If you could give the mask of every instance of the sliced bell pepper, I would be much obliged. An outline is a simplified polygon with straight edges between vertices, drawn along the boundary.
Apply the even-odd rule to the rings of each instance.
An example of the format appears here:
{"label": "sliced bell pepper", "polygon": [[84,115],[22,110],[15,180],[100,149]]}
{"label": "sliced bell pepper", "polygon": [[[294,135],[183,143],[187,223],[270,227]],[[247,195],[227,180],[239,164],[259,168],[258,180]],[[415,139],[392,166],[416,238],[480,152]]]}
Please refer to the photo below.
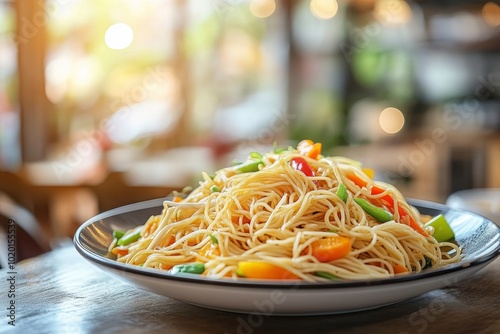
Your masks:
{"label": "sliced bell pepper", "polygon": [[212,258],[217,257],[221,255],[220,250],[220,248],[215,244],[211,243],[207,243],[199,252],[199,254],[203,256],[208,258]]}
{"label": "sliced bell pepper", "polygon": [[445,215],[439,214],[426,223],[425,226],[432,226],[434,229],[434,233],[431,235],[437,240],[435,241],[442,242],[447,241],[454,238],[454,233],[444,216]]}
{"label": "sliced bell pepper", "polygon": [[311,244],[312,250],[312,254],[315,258],[321,262],[329,262],[341,258],[345,256],[350,252],[351,248],[351,242],[350,238],[342,236],[334,236],[330,237],[326,237],[315,241]]}
{"label": "sliced bell pepper", "polygon": [[118,246],[120,247],[114,247],[111,251],[114,255],[118,256],[118,257],[127,255],[129,252],[128,247],[122,247]]}
{"label": "sliced bell pepper", "polygon": [[238,267],[237,271],[238,275],[242,276],[246,278],[261,279],[299,279],[298,276],[283,268],[279,266],[270,263],[253,261],[238,261]]}
{"label": "sliced bell pepper", "polygon": [[399,264],[395,264],[393,265],[394,273],[397,274],[408,273],[408,269],[406,267]]}
{"label": "sliced bell pepper", "polygon": [[303,172],[307,177],[315,176],[315,174],[313,170],[309,164],[304,158],[300,157],[295,157],[290,160],[290,162],[293,169]]}
{"label": "sliced bell pepper", "polygon": [[322,145],[321,143],[315,143],[311,140],[307,139],[298,143],[297,148],[301,154],[311,158],[313,159],[317,159],[321,153]]}

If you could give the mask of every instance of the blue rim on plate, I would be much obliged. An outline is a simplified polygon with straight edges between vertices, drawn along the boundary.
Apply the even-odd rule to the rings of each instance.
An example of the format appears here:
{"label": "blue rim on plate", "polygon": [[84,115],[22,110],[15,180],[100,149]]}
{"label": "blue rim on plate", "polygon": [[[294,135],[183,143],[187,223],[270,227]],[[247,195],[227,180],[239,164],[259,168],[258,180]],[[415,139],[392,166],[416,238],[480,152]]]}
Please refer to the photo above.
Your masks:
{"label": "blue rim on plate", "polygon": [[421,200],[409,199],[409,203],[417,208],[421,213],[434,216],[440,213],[444,214],[455,233],[457,242],[463,249],[463,259],[458,263],[440,268],[426,270],[420,273],[404,275],[386,279],[354,280],[315,283],[298,281],[286,281],[231,279],[214,279],[192,275],[172,275],[165,271],[139,267],[118,262],[113,259],[108,252],[108,247],[112,240],[112,232],[116,229],[126,230],[145,223],[150,216],[161,214],[163,199],[155,199],[124,206],[104,212],[90,219],[80,226],[74,237],[74,245],[78,252],[87,260],[103,269],[108,268],[115,271],[163,279],[167,281],[189,282],[190,283],[229,286],[241,288],[267,288],[271,289],[293,287],[293,289],[324,289],[347,288],[367,286],[377,286],[425,279],[448,274],[471,267],[480,266],[495,259],[500,253],[500,228],[493,222],[477,214],[463,210],[453,209],[441,204]]}

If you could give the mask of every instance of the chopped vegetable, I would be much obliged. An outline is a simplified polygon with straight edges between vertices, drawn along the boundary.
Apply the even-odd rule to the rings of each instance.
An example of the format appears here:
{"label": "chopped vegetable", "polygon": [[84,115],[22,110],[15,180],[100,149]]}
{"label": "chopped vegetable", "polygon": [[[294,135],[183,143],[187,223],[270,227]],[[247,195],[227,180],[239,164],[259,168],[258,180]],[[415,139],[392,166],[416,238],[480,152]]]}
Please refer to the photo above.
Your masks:
{"label": "chopped vegetable", "polygon": [[356,185],[361,188],[365,187],[367,186],[367,182],[357,175],[358,174],[353,173],[349,173],[347,176],[347,178],[353,182]]}
{"label": "chopped vegetable", "polygon": [[218,188],[216,185],[212,185],[210,188],[210,190],[212,193],[219,192],[220,192],[219,186]]}
{"label": "chopped vegetable", "polygon": [[263,158],[263,155],[261,153],[253,151],[253,152],[250,153],[250,157],[253,159],[259,159],[259,160]]}
{"label": "chopped vegetable", "polygon": [[368,214],[378,221],[382,223],[387,222],[391,220],[393,220],[393,215],[389,212],[384,209],[383,209],[372,204],[367,200],[362,198],[355,198],[354,201]]}
{"label": "chopped vegetable", "polygon": [[259,166],[264,164],[262,160],[249,160],[245,162],[234,166],[234,169],[242,173],[255,172],[259,171]]}
{"label": "chopped vegetable", "polygon": [[127,233],[123,236],[117,241],[117,245],[121,246],[125,246],[131,243],[136,241],[140,238],[141,234],[142,226],[139,227],[132,231]]}
{"label": "chopped vegetable", "polygon": [[425,264],[423,268],[422,268],[423,270],[427,269],[432,268],[432,261],[429,257],[425,256],[424,255],[425,263]]}
{"label": "chopped vegetable", "polygon": [[432,235],[438,242],[442,242],[447,241],[454,238],[454,233],[443,214],[440,214],[435,217],[425,224],[425,226],[431,226],[434,228],[434,232]]}
{"label": "chopped vegetable", "polygon": [[369,177],[371,179],[373,179],[375,175],[375,171],[373,169],[369,168],[362,168],[363,173]]}
{"label": "chopped vegetable", "polygon": [[175,236],[171,235],[169,235],[164,241],[162,245],[163,247],[167,247],[173,244],[176,240]]}
{"label": "chopped vegetable", "polygon": [[340,278],[327,272],[321,271],[316,271],[315,274],[317,276],[332,280],[339,280]]}
{"label": "chopped vegetable", "polygon": [[174,196],[172,199],[173,202],[180,202],[184,199],[182,197],[178,196]]}
{"label": "chopped vegetable", "polygon": [[220,248],[216,245],[218,244],[211,243],[207,243],[199,252],[200,255],[207,258],[213,258],[221,255],[220,252]]}
{"label": "chopped vegetable", "polygon": [[336,194],[344,203],[347,202],[347,190],[344,184],[340,184],[337,190]]}
{"label": "chopped vegetable", "polygon": [[408,269],[406,267],[399,264],[395,264],[393,265],[394,273],[399,274],[404,273],[408,273]]}
{"label": "chopped vegetable", "polygon": [[203,263],[187,263],[189,264],[185,264],[175,265],[175,266],[171,268],[169,272],[174,275],[180,273],[198,274],[202,274],[205,270],[205,267]]}
{"label": "chopped vegetable", "polygon": [[[397,206],[398,213],[402,221],[406,221],[410,227],[411,227],[416,231],[426,237],[429,236],[428,234],[422,227],[406,210],[398,201]],[[387,194],[381,198],[384,203],[390,211],[394,214],[394,200],[391,195]],[[371,189],[372,195],[377,195],[382,193],[386,190],[374,184]]]}
{"label": "chopped vegetable", "polygon": [[[401,204],[402,203],[397,202],[397,210],[402,222],[405,223],[405,222],[416,231],[425,237],[428,237],[429,235],[422,227],[406,210]],[[380,198],[384,204],[390,211],[393,215],[395,213],[394,204],[394,199],[391,195],[387,194]],[[367,182],[354,173],[348,174],[348,178],[360,188],[367,186]],[[379,195],[387,190],[376,185],[372,185],[371,190],[371,195]]]}
{"label": "chopped vegetable", "polygon": [[296,170],[303,172],[307,177],[315,176],[315,174],[311,167],[305,159],[301,157],[295,157],[291,159],[291,166]]}
{"label": "chopped vegetable", "polygon": [[212,243],[216,245],[218,244],[218,239],[212,234],[210,235],[211,241]]}
{"label": "chopped vegetable", "polygon": [[315,143],[311,140],[307,139],[298,143],[297,148],[301,154],[311,158],[313,159],[317,159],[321,153],[322,145],[321,143]]}
{"label": "chopped vegetable", "polygon": [[274,142],[273,145],[273,152],[277,154],[280,154],[288,150],[286,149],[288,148],[282,147],[278,147],[276,142]]}
{"label": "chopped vegetable", "polygon": [[129,247],[115,247],[111,250],[111,254],[112,253],[117,256],[123,256],[127,255],[129,251],[128,248]]}
{"label": "chopped vegetable", "polygon": [[272,264],[263,262],[251,261],[239,261],[238,264],[238,270],[237,268],[238,275],[248,278],[259,279],[299,279],[299,277],[287,270],[279,266]]}
{"label": "chopped vegetable", "polygon": [[311,244],[312,250],[312,255],[321,262],[329,262],[341,258],[345,256],[350,252],[351,248],[351,242],[350,238],[342,236],[333,236],[331,237],[326,237],[315,241]]}
{"label": "chopped vegetable", "polygon": [[120,240],[125,234],[125,231],[119,230],[114,230],[113,233],[113,238],[118,239],[116,240]]}

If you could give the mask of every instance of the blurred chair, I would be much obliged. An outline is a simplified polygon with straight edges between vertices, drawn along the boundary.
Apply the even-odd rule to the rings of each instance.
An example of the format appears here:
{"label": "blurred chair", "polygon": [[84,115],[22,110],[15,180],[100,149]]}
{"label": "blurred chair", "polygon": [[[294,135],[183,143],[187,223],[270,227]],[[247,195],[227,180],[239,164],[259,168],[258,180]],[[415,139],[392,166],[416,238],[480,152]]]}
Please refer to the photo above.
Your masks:
{"label": "blurred chair", "polygon": [[8,197],[21,206],[34,213],[34,202],[32,197],[33,193],[30,186],[24,178],[20,174],[4,170],[0,170],[0,193],[5,193]]}
{"label": "blurred chair", "polygon": [[0,255],[0,268],[6,268],[8,263],[9,229],[9,225],[14,221],[15,227],[15,243],[10,245],[15,246],[16,262],[38,255],[50,250],[49,240],[36,219],[31,212],[17,204],[8,196],[0,192],[0,246],[1,250]]}

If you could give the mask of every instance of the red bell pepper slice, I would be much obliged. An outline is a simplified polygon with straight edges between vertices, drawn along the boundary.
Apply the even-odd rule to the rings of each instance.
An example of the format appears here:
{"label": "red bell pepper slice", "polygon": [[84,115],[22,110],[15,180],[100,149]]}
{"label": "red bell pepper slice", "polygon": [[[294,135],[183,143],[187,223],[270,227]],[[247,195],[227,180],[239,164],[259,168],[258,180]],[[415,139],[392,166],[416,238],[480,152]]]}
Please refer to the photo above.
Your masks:
{"label": "red bell pepper slice", "polygon": [[304,158],[300,157],[295,157],[291,159],[291,166],[296,170],[303,172],[306,176],[310,177],[315,176],[315,174],[313,170],[306,160]]}

